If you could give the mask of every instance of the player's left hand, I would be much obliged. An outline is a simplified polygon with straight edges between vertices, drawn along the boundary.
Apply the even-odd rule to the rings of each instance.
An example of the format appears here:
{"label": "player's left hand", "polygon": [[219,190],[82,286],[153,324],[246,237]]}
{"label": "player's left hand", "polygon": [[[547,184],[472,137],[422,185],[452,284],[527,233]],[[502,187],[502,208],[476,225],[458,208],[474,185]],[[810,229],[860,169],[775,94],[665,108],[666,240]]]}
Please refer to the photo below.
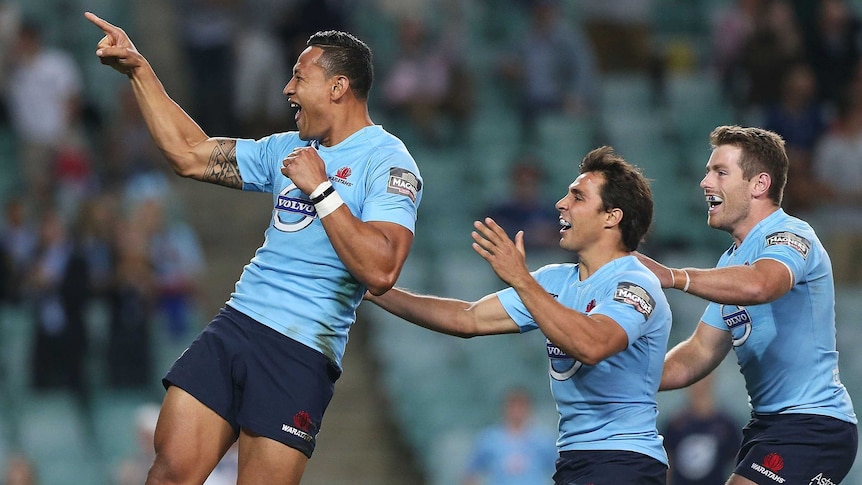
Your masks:
{"label": "player's left hand", "polygon": [[309,194],[322,183],[328,180],[324,162],[314,147],[309,146],[305,147],[297,147],[283,160],[282,164],[281,173],[292,181],[304,194]]}
{"label": "player's left hand", "polygon": [[519,231],[516,235],[514,242],[509,238],[504,229],[488,216],[482,221],[475,221],[472,236],[475,241],[472,245],[473,249],[489,263],[497,275],[505,282],[511,286],[516,286],[522,278],[531,278],[526,263],[524,240],[524,231]]}

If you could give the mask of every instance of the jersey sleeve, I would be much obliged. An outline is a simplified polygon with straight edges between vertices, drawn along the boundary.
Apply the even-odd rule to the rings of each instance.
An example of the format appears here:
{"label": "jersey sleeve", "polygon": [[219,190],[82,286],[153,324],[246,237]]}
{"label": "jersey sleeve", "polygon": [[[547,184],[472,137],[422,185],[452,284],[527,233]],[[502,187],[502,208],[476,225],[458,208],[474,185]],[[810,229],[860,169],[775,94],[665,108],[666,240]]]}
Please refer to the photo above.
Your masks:
{"label": "jersey sleeve", "polygon": [[652,292],[661,291],[660,287],[644,273],[633,271],[628,271],[620,274],[610,295],[596,302],[596,306],[589,311],[588,315],[603,315],[615,321],[627,333],[629,346],[647,331],[646,323],[656,308],[656,300]]}
{"label": "jersey sleeve", "polygon": [[239,171],[243,181],[243,190],[259,192],[272,192],[276,177],[283,177],[280,171],[283,159],[295,146],[302,146],[306,144],[300,140],[296,134],[286,133],[287,134],[271,135],[258,140],[238,139],[236,143],[236,156]]}
{"label": "jersey sleeve", "polygon": [[[537,329],[538,325],[524,304],[514,288],[509,287],[496,292],[497,296],[506,311],[512,319],[518,326],[521,333]],[[541,268],[531,273],[531,274],[543,288],[556,298],[554,292],[549,290],[555,279],[553,269],[556,265],[550,265]]]}
{"label": "jersey sleeve", "polygon": [[423,191],[423,183],[416,164],[412,157],[407,152],[395,151],[383,156],[380,161],[372,165],[366,181],[367,187],[367,196],[363,206],[361,218],[364,222],[375,221],[392,222],[403,226],[414,232],[418,209]]}
{"label": "jersey sleeve", "polygon": [[801,281],[805,278],[807,261],[812,249],[812,242],[806,237],[796,232],[788,231],[779,231],[768,234],[763,240],[764,248],[761,254],[757,259],[773,259],[785,264],[793,275],[794,283]]}

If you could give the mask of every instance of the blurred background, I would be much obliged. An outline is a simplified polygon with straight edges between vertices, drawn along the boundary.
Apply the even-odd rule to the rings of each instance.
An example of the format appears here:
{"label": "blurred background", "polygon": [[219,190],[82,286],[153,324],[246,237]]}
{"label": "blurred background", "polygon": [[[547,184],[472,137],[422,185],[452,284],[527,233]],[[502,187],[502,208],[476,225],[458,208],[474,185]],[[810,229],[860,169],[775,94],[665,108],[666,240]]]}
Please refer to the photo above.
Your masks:
{"label": "blurred background", "polygon": [[[414,246],[398,286],[472,300],[503,286],[470,245],[471,221],[491,213],[509,230],[526,229],[530,268],[573,258],[558,249],[556,202],[576,175],[578,161],[592,148],[609,144],[652,179],[656,205],[654,227],[640,250],[672,265],[711,267],[731,241],[727,234],[708,228],[700,182],[710,151],[707,137],[714,126],[733,123],[766,127],[785,136],[792,165],[784,209],[809,221],[829,249],[835,270],[838,341],[843,380],[857,402],[862,400],[862,357],[858,319],[862,306],[862,0],[841,0],[0,0],[0,413],[0,470],[5,484],[138,484],[151,458],[151,431],[162,395],[161,376],[228,297],[242,269],[260,243],[271,212],[271,198],[175,178],[151,142],[124,77],[99,63],[93,52],[102,34],[81,15],[88,10],[125,29],[154,67],[170,95],[211,135],[255,138],[295,128],[282,89],[309,34],[324,29],[350,30],[373,49],[376,78],[370,101],[372,118],[405,141],[426,180]],[[504,421],[506,396],[515,389],[532,399],[530,424],[553,435],[557,416],[549,391],[544,339],[539,332],[464,340],[433,334],[363,304],[345,358],[345,367],[303,484],[455,484],[464,479],[481,432]],[[710,382],[711,405],[741,427],[749,413],[743,382],[731,355]],[[668,292],[675,315],[671,345],[690,335],[706,303],[692,296]],[[685,390],[659,394],[660,429],[694,408]],[[232,483],[230,455],[207,483]],[[862,484],[861,462],[844,483]]]}

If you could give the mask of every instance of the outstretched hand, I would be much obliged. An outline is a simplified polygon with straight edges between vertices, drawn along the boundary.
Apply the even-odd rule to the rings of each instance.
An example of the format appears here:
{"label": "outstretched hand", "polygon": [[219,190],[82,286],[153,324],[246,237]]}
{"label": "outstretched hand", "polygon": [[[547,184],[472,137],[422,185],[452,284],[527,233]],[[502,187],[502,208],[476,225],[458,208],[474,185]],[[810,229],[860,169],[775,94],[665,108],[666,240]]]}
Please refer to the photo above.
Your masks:
{"label": "outstretched hand", "polygon": [[138,67],[146,62],[124,31],[120,28],[110,23],[90,12],[85,12],[84,16],[106,34],[98,43],[96,53],[102,64],[107,65],[124,74],[129,75]]}
{"label": "outstretched hand", "polygon": [[488,216],[482,221],[475,221],[472,236],[475,241],[472,245],[473,249],[489,263],[498,277],[511,286],[515,287],[522,278],[532,278],[526,265],[526,261],[523,230],[517,233],[514,242],[509,238],[504,229]]}

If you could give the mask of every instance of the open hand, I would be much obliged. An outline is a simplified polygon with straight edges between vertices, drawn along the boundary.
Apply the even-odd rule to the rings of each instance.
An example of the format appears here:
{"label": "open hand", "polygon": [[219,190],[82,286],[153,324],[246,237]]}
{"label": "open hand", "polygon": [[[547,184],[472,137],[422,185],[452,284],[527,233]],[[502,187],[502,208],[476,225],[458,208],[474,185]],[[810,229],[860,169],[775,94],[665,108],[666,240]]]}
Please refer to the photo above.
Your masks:
{"label": "open hand", "polygon": [[472,246],[475,251],[487,261],[498,276],[505,282],[511,286],[517,286],[518,281],[524,277],[532,278],[526,265],[526,260],[524,242],[524,231],[519,231],[516,235],[514,242],[509,238],[504,229],[488,216],[482,221],[475,221],[472,236],[475,241]]}

